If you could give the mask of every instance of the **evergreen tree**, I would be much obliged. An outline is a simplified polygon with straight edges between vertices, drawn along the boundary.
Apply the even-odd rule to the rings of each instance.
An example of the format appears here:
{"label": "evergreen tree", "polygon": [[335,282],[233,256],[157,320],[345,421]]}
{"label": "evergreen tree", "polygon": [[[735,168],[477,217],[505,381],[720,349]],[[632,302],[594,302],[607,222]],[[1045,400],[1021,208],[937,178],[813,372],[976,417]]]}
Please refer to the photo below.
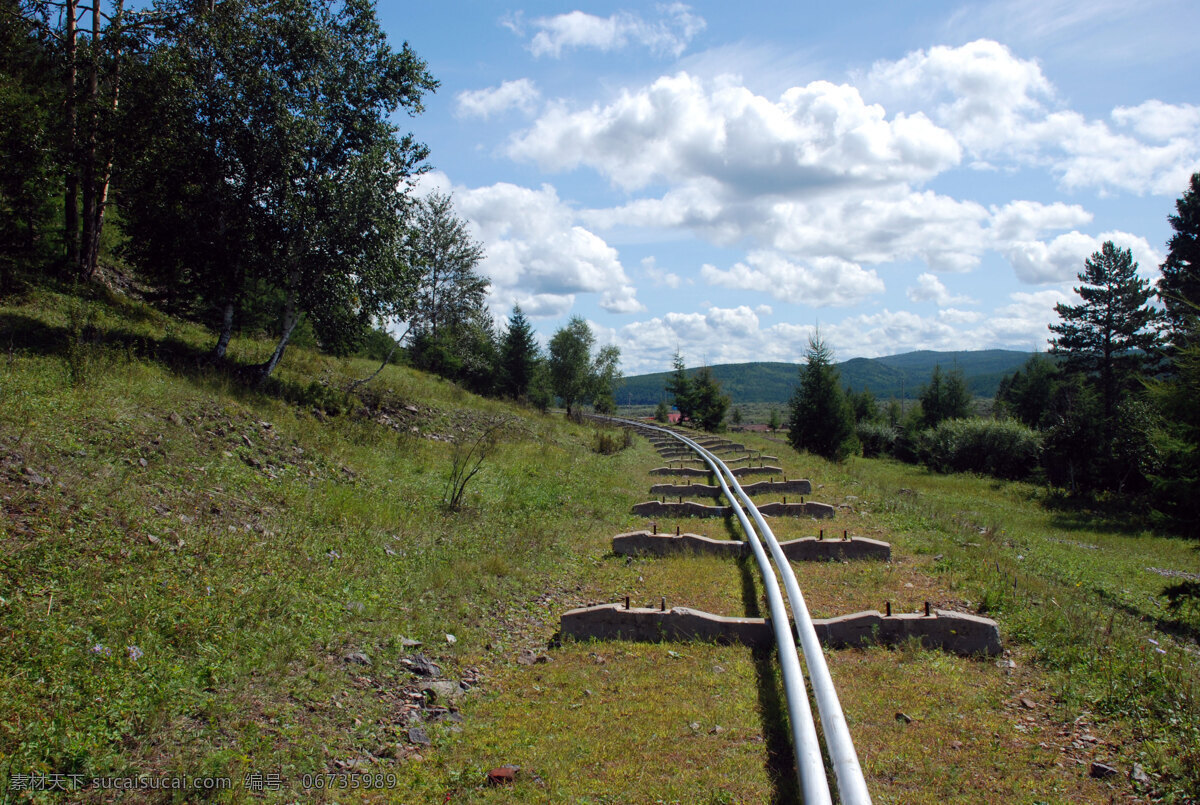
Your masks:
{"label": "evergreen tree", "polygon": [[769,417],[768,426],[772,433],[776,432],[781,426],[781,418],[778,409],[772,408]]}
{"label": "evergreen tree", "polygon": [[926,429],[935,427],[943,421],[968,417],[971,413],[971,397],[961,370],[956,369],[943,376],[939,365],[935,365],[930,381],[921,394],[920,399],[922,415],[921,426]]}
{"label": "evergreen tree", "polygon": [[1174,371],[1169,379],[1148,382],[1150,395],[1162,414],[1161,427],[1156,437],[1158,451],[1162,458],[1162,465],[1151,473],[1155,508],[1168,516],[1176,527],[1189,537],[1200,538],[1200,457],[1200,371],[1200,306],[1194,306],[1192,316],[1183,320],[1188,337],[1179,341],[1182,345],[1174,355]]}
{"label": "evergreen tree", "polygon": [[736,427],[742,425],[743,420],[741,411],[740,406],[734,408],[731,418],[732,424]]}
{"label": "evergreen tree", "polygon": [[853,412],[840,384],[838,371],[833,365],[831,349],[821,340],[819,334],[810,337],[805,366],[800,369],[800,383],[791,401],[791,426],[788,440],[795,449],[808,451],[839,462],[858,450]]}
{"label": "evergreen tree", "polygon": [[1022,369],[1002,379],[995,398],[997,410],[1002,414],[1012,416],[1029,428],[1040,429],[1046,426],[1045,420],[1060,374],[1059,368],[1055,362],[1043,355],[1034,355],[1027,361]]}
{"label": "evergreen tree", "polygon": [[532,327],[524,315],[519,305],[514,305],[501,347],[501,359],[503,394],[514,399],[527,398],[539,352]]}
{"label": "evergreen tree", "polygon": [[687,373],[682,355],[677,349],[673,359],[674,372],[665,387],[666,391],[673,395],[673,402],[680,415],[680,422],[691,419],[694,411],[693,392],[692,382]]}
{"label": "evergreen tree", "polygon": [[720,383],[714,378],[710,368],[704,365],[691,380],[691,400],[693,407],[693,414],[703,430],[710,432],[714,432],[720,429],[731,399],[722,393]]}
{"label": "evergreen tree", "polygon": [[1175,232],[1168,244],[1168,255],[1161,267],[1162,275],[1157,284],[1157,292],[1166,309],[1169,342],[1176,348],[1184,346],[1194,329],[1190,323],[1194,317],[1195,306],[1200,305],[1200,172],[1191,176],[1190,187],[1176,203],[1177,214],[1167,218]]}
{"label": "evergreen tree", "polygon": [[1055,309],[1062,321],[1048,327],[1054,334],[1051,352],[1064,358],[1066,371],[1078,371],[1097,379],[1102,415],[1106,421],[1112,418],[1119,402],[1136,377],[1153,365],[1159,348],[1159,337],[1153,328],[1160,317],[1148,304],[1152,293],[1148,282],[1137,276],[1137,265],[1132,259],[1131,250],[1120,250],[1109,240],[1085,262],[1085,270],[1078,275],[1083,284],[1075,289],[1083,301],[1080,305],[1057,304]]}
{"label": "evergreen tree", "polygon": [[656,408],[654,418],[657,423],[665,423],[669,422],[669,410],[665,400],[660,399]]}

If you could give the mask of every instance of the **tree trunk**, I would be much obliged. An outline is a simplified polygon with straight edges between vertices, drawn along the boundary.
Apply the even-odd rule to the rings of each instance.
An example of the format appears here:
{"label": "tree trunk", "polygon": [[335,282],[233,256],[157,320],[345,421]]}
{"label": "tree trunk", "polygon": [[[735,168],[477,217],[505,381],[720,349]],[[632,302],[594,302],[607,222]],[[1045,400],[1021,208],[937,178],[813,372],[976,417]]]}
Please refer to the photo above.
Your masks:
{"label": "tree trunk", "polygon": [[78,203],[79,178],[77,159],[77,120],[76,97],[77,55],[77,42],[76,19],[78,0],[66,0],[66,52],[67,68],[65,72],[65,129],[66,141],[64,145],[65,181],[64,204],[64,240],[68,264],[73,271],[78,263],[78,236],[79,232]]}
{"label": "tree trunk", "polygon": [[80,172],[82,176],[82,226],[81,249],[78,268],[83,280],[91,279],[96,269],[93,245],[98,242],[95,230],[97,206],[96,161],[98,142],[99,110],[100,15],[99,0],[92,0],[91,55],[88,74],[88,91],[87,98],[88,120],[87,135],[80,165]]}
{"label": "tree trunk", "polygon": [[225,356],[228,345],[231,338],[234,313],[234,301],[231,297],[224,304],[222,324],[216,345],[214,346],[213,353],[214,357],[222,360]]}
{"label": "tree trunk", "polygon": [[411,327],[411,325],[395,342],[383,360],[379,368],[371,375],[365,378],[353,381],[347,391],[353,391],[359,387],[369,382],[379,375],[387,365],[393,355],[399,347],[401,342]]}
{"label": "tree trunk", "polygon": [[[115,139],[110,136],[107,146],[107,151],[103,169],[98,176],[91,177],[94,182],[93,196],[94,200],[90,236],[84,243],[85,274],[88,278],[93,277],[98,267],[100,243],[110,190],[115,147]],[[118,47],[114,55],[111,91],[112,95],[108,110],[110,117],[115,119],[119,101],[122,49]],[[115,29],[119,36],[123,13],[124,0],[118,0],[110,30]],[[98,36],[98,31],[94,20],[94,36]],[[95,0],[97,6],[100,0]]]}
{"label": "tree trunk", "polygon": [[297,286],[300,279],[294,272],[289,280],[284,312],[282,335],[278,344],[270,359],[261,366],[259,382],[265,381],[270,375],[281,360],[293,330],[299,319]]}

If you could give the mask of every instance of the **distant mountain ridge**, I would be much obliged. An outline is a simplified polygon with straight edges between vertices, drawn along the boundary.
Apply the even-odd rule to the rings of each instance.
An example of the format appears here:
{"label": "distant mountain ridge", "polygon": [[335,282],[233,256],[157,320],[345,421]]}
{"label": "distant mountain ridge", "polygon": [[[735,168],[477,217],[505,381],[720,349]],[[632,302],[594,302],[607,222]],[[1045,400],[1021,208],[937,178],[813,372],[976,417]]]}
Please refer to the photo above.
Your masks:
{"label": "distant mountain ridge", "polygon": [[[857,391],[868,387],[879,399],[898,398],[916,399],[937,365],[945,372],[956,368],[962,370],[969,389],[974,396],[994,397],[1002,377],[1017,371],[1035,352],[996,350],[938,352],[925,350],[872,359],[856,358],[836,364],[843,385]],[[735,403],[783,403],[789,400],[798,382],[800,364],[772,362],[712,365],[712,373]],[[672,371],[626,377],[618,387],[616,397],[619,405],[654,405],[661,399],[669,399],[664,387]],[[690,368],[687,373],[694,374],[698,368]]]}

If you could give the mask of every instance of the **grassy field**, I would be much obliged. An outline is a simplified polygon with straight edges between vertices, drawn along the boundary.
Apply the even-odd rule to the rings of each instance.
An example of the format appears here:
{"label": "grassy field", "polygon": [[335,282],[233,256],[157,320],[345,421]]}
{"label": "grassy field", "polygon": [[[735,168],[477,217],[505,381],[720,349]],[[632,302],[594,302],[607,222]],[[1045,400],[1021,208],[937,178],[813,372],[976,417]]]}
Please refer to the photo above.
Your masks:
{"label": "grassy field", "polygon": [[[202,360],[212,335],[127,301],[34,291],[0,308],[0,801],[63,801],[64,794],[16,790],[25,775],[229,778],[227,791],[139,791],[130,801],[531,802],[788,802],[795,797],[781,688],[771,656],[732,646],[554,642],[558,616],[572,606],[631,597],[635,604],[681,604],[730,615],[761,615],[761,586],[752,565],[697,559],[628,559],[611,554],[611,535],[648,524],[628,513],[647,493],[658,457],[644,440],[610,457],[593,451],[597,428],[472,396],[438,379],[393,366],[354,398],[341,390],[375,366],[293,348],[272,383],[260,389],[239,381],[237,367],[265,359],[267,341],[235,339],[232,370]],[[753,435],[738,436],[782,458],[786,473],[814,480],[814,498],[839,506],[834,521],[776,520],[780,539],[811,535],[818,526],[891,541],[894,562],[795,566],[810,609],[818,617],[885,605],[912,612],[924,604],[987,614],[999,621],[1008,653],[999,661],[951,657],[912,646],[827,653],[875,802],[1187,801],[1200,795],[1197,612],[1168,613],[1159,592],[1180,573],[1200,574],[1197,545],[1161,537],[1136,522],[1113,523],[1047,507],[1038,488],[861,459],[834,466]],[[442,504],[453,462],[474,434],[498,421],[504,427],[456,512]],[[680,521],[681,528],[710,536],[735,537],[726,521]],[[520,767],[511,786],[486,786],[485,773],[506,763]],[[65,794],[69,801],[111,802],[114,793],[91,788]],[[1108,780],[1088,776],[1092,760],[1118,769]],[[316,784],[360,786],[352,790],[316,791]]]}

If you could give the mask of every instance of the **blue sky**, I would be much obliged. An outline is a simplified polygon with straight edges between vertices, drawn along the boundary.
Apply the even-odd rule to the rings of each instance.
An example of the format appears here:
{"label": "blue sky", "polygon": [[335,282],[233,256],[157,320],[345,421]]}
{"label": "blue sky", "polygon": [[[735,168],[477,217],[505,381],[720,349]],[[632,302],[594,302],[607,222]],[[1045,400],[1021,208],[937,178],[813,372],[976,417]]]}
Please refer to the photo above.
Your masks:
{"label": "blue sky", "polygon": [[442,84],[421,115],[400,122],[431,147],[430,171],[421,189],[448,192],[488,254],[481,268],[492,279],[491,308],[501,318],[519,302],[544,341],[573,314],[586,317],[601,342],[620,346],[626,375],[665,369],[677,347],[690,365],[766,360],[799,361],[816,326],[841,360],[925,349],[1044,349],[1055,302],[1070,301],[1084,260],[1107,239],[1132,250],[1145,276],[1156,279],[1170,230],[1166,220],[1200,162],[1200,85],[1196,80],[1194,32],[1200,28],[1200,4],[1175,0],[1065,2],[1060,0],[997,0],[979,3],[917,2],[707,4],[380,3],[379,15],[395,46],[407,40]]}

